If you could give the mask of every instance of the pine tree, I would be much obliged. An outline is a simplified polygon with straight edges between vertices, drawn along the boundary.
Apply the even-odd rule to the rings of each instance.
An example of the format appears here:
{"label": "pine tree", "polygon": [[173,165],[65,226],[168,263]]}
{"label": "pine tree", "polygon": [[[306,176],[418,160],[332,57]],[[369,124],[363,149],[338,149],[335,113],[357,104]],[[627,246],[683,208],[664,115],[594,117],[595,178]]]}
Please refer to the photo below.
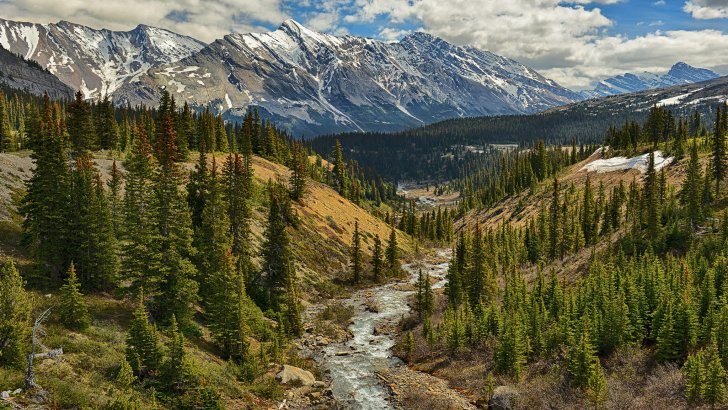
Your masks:
{"label": "pine tree", "polygon": [[660,361],[674,361],[680,358],[680,341],[676,335],[675,322],[675,318],[672,303],[668,303],[663,317],[660,324],[657,334],[656,358]]}
{"label": "pine tree", "polygon": [[149,315],[144,303],[144,296],[143,291],[140,291],[136,310],[134,312],[130,326],[126,342],[126,360],[131,366],[135,375],[141,379],[154,374],[160,369],[164,356],[158,333],[156,327],[149,322]]}
{"label": "pine tree", "polygon": [[355,221],[354,233],[352,237],[351,254],[351,260],[352,280],[355,284],[361,282],[362,272],[362,262],[361,241],[358,221]]}
{"label": "pine tree", "polygon": [[153,273],[154,267],[158,262],[154,252],[155,220],[153,205],[154,201],[152,187],[153,170],[156,167],[146,133],[143,128],[135,128],[135,136],[130,154],[124,163],[126,170],[124,196],[122,203],[122,222],[120,231],[123,242],[121,248],[122,252],[122,276],[131,283],[132,290],[137,290],[143,287],[149,291],[157,288],[159,280]]}
{"label": "pine tree", "polygon": [[397,235],[394,227],[392,227],[390,233],[389,238],[385,252],[386,259],[387,265],[387,270],[389,275],[396,275],[400,272],[399,259],[399,252],[397,242]]}
{"label": "pine tree", "polygon": [[378,282],[382,276],[383,262],[382,245],[380,240],[379,235],[375,235],[373,248],[372,255],[372,273],[374,282]]}
{"label": "pine tree", "polygon": [[510,375],[516,380],[520,380],[522,376],[527,360],[528,350],[528,339],[523,325],[521,321],[520,314],[516,312],[507,315],[499,331],[499,337],[494,354],[494,358],[496,370],[501,373]]}
{"label": "pine tree", "polygon": [[306,178],[307,162],[308,160],[299,143],[294,143],[291,154],[291,160],[290,167],[291,171],[290,184],[290,195],[293,200],[301,200],[305,194],[306,188]]}
{"label": "pine tree", "polygon": [[122,210],[121,197],[123,178],[122,173],[117,164],[115,159],[112,164],[110,179],[107,183],[109,190],[108,199],[110,215],[113,233],[116,238],[120,233],[122,218]]}
{"label": "pine tree", "polygon": [[223,170],[224,186],[223,192],[225,201],[227,205],[227,210],[230,226],[230,234],[232,241],[232,255],[237,258],[237,268],[239,273],[249,285],[252,271],[250,238],[251,234],[250,227],[251,210],[249,200],[252,194],[252,168],[249,155],[242,158],[237,154],[228,156]]}
{"label": "pine tree", "polygon": [[721,111],[721,106],[719,105],[716,110],[716,122],[713,135],[712,148],[712,159],[711,163],[716,190],[716,197],[718,197],[720,193],[720,184],[724,178],[726,170],[725,135],[726,131],[723,127],[723,123],[722,116],[728,115],[725,110]]}
{"label": "pine tree", "polygon": [[561,239],[560,222],[560,214],[561,208],[559,200],[560,198],[560,192],[558,180],[554,177],[552,197],[550,208],[549,231],[549,257],[554,260],[559,254],[559,247]]}
{"label": "pine tree", "polygon": [[60,306],[59,310],[61,321],[67,328],[77,330],[82,330],[88,327],[90,323],[90,318],[87,305],[83,299],[83,295],[80,291],[80,286],[77,279],[73,262],[71,262],[67,275],[66,282],[60,289]]}
{"label": "pine tree", "polygon": [[644,193],[646,212],[647,210],[647,226],[649,237],[654,239],[658,237],[659,227],[659,211],[660,213],[658,182],[655,167],[654,153],[653,151],[649,153],[649,159],[647,172],[645,178]]}
{"label": "pine tree", "polygon": [[30,295],[25,291],[23,280],[11,259],[6,259],[0,269],[0,365],[21,368],[25,363],[30,344],[30,317],[32,305]]}
{"label": "pine tree", "polygon": [[697,150],[697,142],[694,140],[690,150],[690,157],[686,177],[682,188],[681,195],[682,203],[686,206],[688,215],[691,223],[695,225],[701,220],[702,212],[702,204],[703,178]]}
{"label": "pine tree", "polygon": [[347,197],[347,190],[348,182],[346,172],[346,167],[343,160],[342,147],[340,142],[337,138],[332,155],[333,159],[333,164],[332,175],[334,179],[332,186],[334,186],[341,196]]}
{"label": "pine tree", "polygon": [[169,332],[170,340],[170,347],[168,357],[162,368],[162,379],[167,390],[173,392],[183,392],[189,387],[193,380],[194,376],[194,372],[187,358],[184,344],[185,338],[179,330],[175,316],[173,315],[171,321]]}
{"label": "pine tree", "polygon": [[725,396],[725,383],[726,373],[721,362],[714,340],[705,351],[704,355],[705,382],[703,396],[704,400],[709,404],[713,405],[722,403]]}
{"label": "pine tree", "polygon": [[75,95],[75,100],[70,103],[67,108],[68,119],[67,124],[70,140],[72,144],[74,156],[78,156],[84,153],[98,149],[99,144],[92,118],[90,103],[84,100],[84,94],[79,90]]}
{"label": "pine tree", "polygon": [[116,255],[116,240],[113,230],[113,226],[106,193],[103,188],[100,176],[88,155],[84,155],[75,159],[75,167],[71,174],[71,198],[67,220],[68,231],[67,244],[67,258],[74,260],[78,273],[79,281],[84,289],[93,290],[105,290],[113,287],[118,267]]}
{"label": "pine tree", "polygon": [[576,335],[571,335],[567,356],[567,370],[572,384],[577,387],[582,388],[586,388],[590,387],[590,380],[600,376],[594,374],[602,371],[601,366],[591,339],[591,326],[589,318],[585,315],[581,320],[582,322],[579,330]]}
{"label": "pine tree", "polygon": [[179,157],[176,131],[170,115],[162,123],[163,129],[157,134],[156,153],[159,163],[153,178],[153,200],[155,231],[154,240],[156,259],[159,263],[151,274],[157,278],[158,287],[153,295],[153,312],[156,317],[167,323],[173,314],[182,326],[189,325],[193,311],[193,305],[197,300],[197,284],[194,279],[197,274],[196,270],[189,258],[192,253],[192,240],[191,217],[184,193],[180,190],[184,177],[177,161]]}
{"label": "pine tree", "polygon": [[705,383],[705,373],[703,361],[703,352],[698,352],[689,356],[682,369],[683,377],[685,380],[685,386],[687,398],[687,402],[690,404],[694,404],[701,400],[704,393]]}
{"label": "pine tree", "polygon": [[58,106],[51,103],[47,94],[44,98],[43,106],[38,125],[37,135],[32,136],[32,159],[36,162],[32,177],[26,182],[26,192],[20,212],[24,216],[23,227],[23,243],[29,248],[34,259],[43,265],[50,274],[52,280],[59,282],[68,261],[66,254],[68,231],[65,223],[68,213],[70,176],[65,145],[57,123],[54,118],[58,115]]}
{"label": "pine tree", "polygon": [[122,358],[120,365],[115,378],[117,384],[121,386],[123,390],[128,390],[131,386],[136,380],[133,370],[130,365],[126,358]]}

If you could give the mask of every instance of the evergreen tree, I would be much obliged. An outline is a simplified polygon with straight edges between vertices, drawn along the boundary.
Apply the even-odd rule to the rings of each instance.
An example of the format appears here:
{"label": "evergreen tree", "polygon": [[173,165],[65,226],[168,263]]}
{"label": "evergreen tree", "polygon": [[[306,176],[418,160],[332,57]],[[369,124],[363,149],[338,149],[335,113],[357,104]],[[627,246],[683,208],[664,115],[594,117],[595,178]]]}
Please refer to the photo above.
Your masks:
{"label": "evergreen tree", "polygon": [[716,197],[718,197],[720,193],[720,184],[724,178],[726,166],[725,135],[724,122],[721,117],[728,115],[725,111],[725,106],[722,112],[720,104],[716,109],[716,121],[714,129],[712,144],[712,159],[711,163],[716,190]]}
{"label": "evergreen tree", "polygon": [[67,238],[66,220],[68,213],[70,176],[65,145],[60,130],[56,121],[58,106],[51,103],[47,95],[44,98],[42,112],[39,119],[37,135],[32,136],[32,144],[33,152],[31,156],[35,163],[32,177],[26,183],[26,194],[22,202],[21,212],[24,217],[23,226],[23,243],[29,248],[34,259],[43,265],[54,281],[59,282],[68,261],[66,252]]}
{"label": "evergreen tree", "polygon": [[594,378],[595,374],[602,371],[601,366],[591,339],[590,321],[587,316],[584,316],[579,330],[576,335],[572,335],[567,354],[567,371],[570,377],[571,383],[575,386],[582,388],[588,388],[590,384],[590,379]]}
{"label": "evergreen tree", "polygon": [[362,276],[362,262],[361,241],[358,221],[355,221],[355,225],[354,232],[352,237],[351,254],[351,259],[352,281],[355,283],[360,283]]}
{"label": "evergreen tree", "polygon": [[183,392],[189,387],[194,377],[194,373],[190,363],[188,361],[184,345],[185,339],[179,330],[175,316],[173,315],[171,321],[169,332],[170,340],[170,347],[168,357],[162,368],[162,379],[167,390],[173,392]]}
{"label": "evergreen tree", "polygon": [[290,195],[293,200],[301,200],[305,194],[306,188],[306,183],[307,163],[308,159],[299,143],[294,143],[291,154],[291,160],[290,167],[291,171],[290,184]]}
{"label": "evergreen tree", "polygon": [[30,295],[25,291],[23,280],[12,260],[6,259],[0,269],[0,365],[10,366],[20,368],[24,365],[30,345],[30,317],[32,305]]}
{"label": "evergreen tree", "polygon": [[690,157],[686,177],[682,188],[681,195],[682,203],[686,206],[688,215],[690,220],[693,224],[697,224],[701,220],[702,212],[703,179],[701,167],[699,161],[697,147],[697,142],[694,140],[690,150]]}
{"label": "evergreen tree", "polygon": [[383,262],[382,245],[380,240],[379,235],[375,235],[373,248],[372,255],[372,271],[373,279],[376,283],[381,279],[383,271]]}
{"label": "evergreen tree", "polygon": [[98,149],[99,144],[93,122],[90,104],[84,100],[84,94],[79,90],[75,95],[75,100],[68,104],[67,110],[68,118],[67,122],[68,132],[73,149],[74,156],[78,156],[90,151]]}
{"label": "evergreen tree", "polygon": [[645,206],[647,213],[647,226],[649,237],[654,239],[658,237],[659,227],[659,212],[660,212],[658,183],[655,168],[654,151],[649,152],[649,159],[647,172],[645,178],[644,192]]}
{"label": "evergreen tree", "polygon": [[160,369],[164,356],[158,333],[156,327],[149,322],[149,315],[144,303],[144,296],[143,291],[140,291],[136,310],[134,312],[130,326],[126,342],[126,360],[131,366],[136,376],[141,379],[154,374]]}
{"label": "evergreen tree", "polygon": [[347,197],[347,192],[348,182],[346,172],[346,167],[343,160],[342,147],[340,141],[336,139],[334,150],[332,154],[333,160],[333,164],[332,175],[334,179],[332,186],[334,186],[341,196]]}
{"label": "evergreen tree", "polygon": [[549,232],[549,257],[554,260],[559,254],[559,248],[561,237],[561,233],[560,214],[561,208],[559,200],[560,198],[560,190],[558,180],[554,177],[552,196],[550,209]]}
{"label": "evergreen tree", "polygon": [[396,275],[400,272],[399,259],[399,252],[397,242],[397,235],[394,227],[392,227],[390,233],[389,238],[385,252],[385,254],[387,265],[387,270],[389,275]]}
{"label": "evergreen tree", "polygon": [[77,330],[82,330],[88,327],[90,323],[90,318],[87,305],[83,299],[83,295],[80,290],[80,286],[77,279],[73,262],[71,262],[67,275],[66,282],[60,289],[60,306],[59,310],[61,321],[67,328]]}
{"label": "evergreen tree", "polygon": [[682,369],[683,377],[685,380],[685,385],[687,400],[689,404],[694,404],[699,401],[700,401],[704,393],[705,381],[705,371],[703,361],[703,352],[698,352],[689,356]]}
{"label": "evergreen tree", "polygon": [[510,375],[516,380],[520,380],[522,376],[527,360],[527,356],[529,352],[528,339],[523,325],[521,321],[520,314],[516,312],[511,312],[511,314],[507,314],[499,332],[498,342],[495,349],[494,358],[496,370],[501,373]]}
{"label": "evergreen tree", "polygon": [[110,215],[113,233],[115,237],[120,234],[122,219],[122,210],[121,197],[123,178],[122,173],[117,164],[115,159],[112,164],[110,179],[107,184],[109,189],[108,199]]}
{"label": "evergreen tree", "polygon": [[725,395],[725,381],[726,373],[721,362],[714,340],[707,349],[704,354],[705,383],[704,388],[703,397],[706,402],[712,405],[719,404],[723,402]]}

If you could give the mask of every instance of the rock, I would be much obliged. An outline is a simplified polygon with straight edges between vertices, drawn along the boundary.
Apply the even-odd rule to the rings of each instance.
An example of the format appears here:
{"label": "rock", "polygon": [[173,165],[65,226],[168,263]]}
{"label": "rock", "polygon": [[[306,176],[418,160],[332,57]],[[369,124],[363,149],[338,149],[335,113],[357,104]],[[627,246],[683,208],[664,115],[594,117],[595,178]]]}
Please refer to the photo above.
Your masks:
{"label": "rock", "polygon": [[339,351],[334,354],[337,356],[347,356],[353,353],[354,352],[348,351]]}
{"label": "rock", "polygon": [[313,388],[318,389],[324,389],[326,386],[325,382],[321,381],[315,381],[312,386]]}
{"label": "rock", "polygon": [[516,388],[509,386],[497,386],[495,389],[489,403],[489,409],[494,410],[510,410],[515,408],[516,404],[519,399],[520,395]]}
{"label": "rock", "polygon": [[23,389],[19,388],[15,390],[11,393],[14,395],[18,395],[23,391],[21,390]]}
{"label": "rock", "polygon": [[2,391],[0,394],[0,398],[5,399],[9,399],[10,397],[10,392],[8,391]]}
{"label": "rock", "polygon": [[293,384],[301,386],[310,386],[314,384],[315,378],[312,373],[303,369],[293,366],[288,365],[284,365],[282,370],[276,375],[276,380],[283,384]]}

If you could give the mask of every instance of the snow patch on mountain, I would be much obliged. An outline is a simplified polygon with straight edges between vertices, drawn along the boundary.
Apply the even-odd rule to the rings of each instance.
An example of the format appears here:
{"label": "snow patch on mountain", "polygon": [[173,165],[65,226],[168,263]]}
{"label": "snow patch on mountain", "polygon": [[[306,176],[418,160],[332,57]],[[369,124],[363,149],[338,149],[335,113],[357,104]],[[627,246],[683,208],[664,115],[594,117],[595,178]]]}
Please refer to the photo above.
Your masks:
{"label": "snow patch on mountain", "polygon": [[[621,156],[604,159],[597,159],[585,165],[581,170],[588,172],[604,173],[629,170],[633,169],[637,170],[641,173],[646,173],[649,165],[649,153],[629,158]],[[666,157],[662,151],[656,150],[654,153],[654,167],[657,172],[671,163],[675,157]]]}

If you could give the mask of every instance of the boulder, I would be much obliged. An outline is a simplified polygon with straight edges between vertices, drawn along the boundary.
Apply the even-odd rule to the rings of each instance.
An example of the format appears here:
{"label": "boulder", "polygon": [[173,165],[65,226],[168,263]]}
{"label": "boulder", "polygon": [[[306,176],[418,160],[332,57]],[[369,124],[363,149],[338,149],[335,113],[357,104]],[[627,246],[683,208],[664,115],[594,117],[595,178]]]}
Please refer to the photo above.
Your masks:
{"label": "boulder", "polygon": [[303,369],[294,366],[284,365],[282,370],[276,375],[276,380],[283,384],[289,384],[301,386],[312,386],[316,380],[312,373]]}
{"label": "boulder", "polygon": [[488,408],[491,410],[511,410],[515,408],[520,396],[518,391],[516,388],[509,386],[500,386],[496,387],[488,404]]}

